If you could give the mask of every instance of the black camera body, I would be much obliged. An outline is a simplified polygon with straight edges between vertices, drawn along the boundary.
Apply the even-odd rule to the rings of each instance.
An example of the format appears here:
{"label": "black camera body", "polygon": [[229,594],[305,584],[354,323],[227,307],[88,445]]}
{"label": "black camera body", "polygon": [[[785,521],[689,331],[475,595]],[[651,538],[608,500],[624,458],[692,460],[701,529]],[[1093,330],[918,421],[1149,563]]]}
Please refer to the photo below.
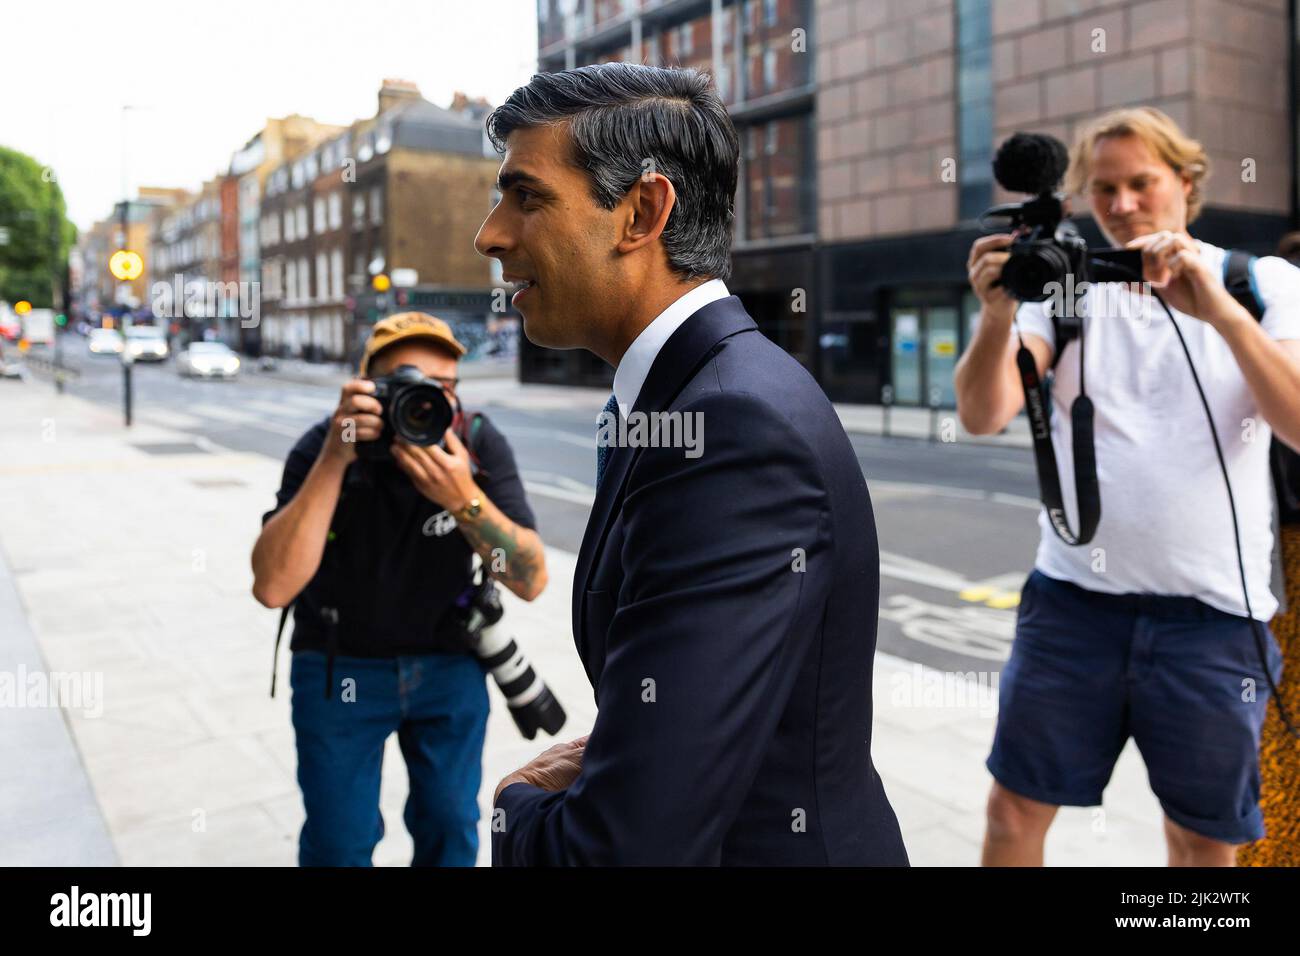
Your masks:
{"label": "black camera body", "polygon": [[358,457],[367,460],[382,460],[390,457],[392,440],[395,435],[414,445],[429,446],[441,443],[454,418],[454,410],[438,381],[425,377],[415,366],[403,365],[393,370],[390,374],[372,379],[376,388],[372,396],[382,404],[383,431],[377,440],[357,443]]}
{"label": "black camera body", "polygon": [[985,229],[1015,232],[999,282],[1017,301],[1040,302],[1061,295],[1065,289],[1086,290],[1084,283],[1107,282],[1136,282],[1142,279],[1141,251],[1118,248],[1090,248],[1074,223],[1067,219],[1064,203],[1054,191],[1069,163],[1065,146],[1053,137],[1035,134],[1016,133],[1000,147],[992,167],[997,182],[1010,191],[1034,194],[1034,198],[1022,203],[1000,205],[987,210],[979,219]]}

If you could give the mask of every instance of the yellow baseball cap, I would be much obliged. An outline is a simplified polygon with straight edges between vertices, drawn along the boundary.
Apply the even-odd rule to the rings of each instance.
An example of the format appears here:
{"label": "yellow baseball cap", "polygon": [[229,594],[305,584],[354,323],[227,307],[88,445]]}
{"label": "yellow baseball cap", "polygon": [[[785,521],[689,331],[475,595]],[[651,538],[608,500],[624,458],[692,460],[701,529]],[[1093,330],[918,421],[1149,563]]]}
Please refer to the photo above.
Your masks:
{"label": "yellow baseball cap", "polygon": [[412,311],[388,316],[376,323],[366,344],[360,364],[360,376],[367,376],[369,363],[378,352],[401,341],[413,338],[421,338],[435,341],[454,352],[458,358],[468,351],[454,336],[450,327],[445,321],[425,313]]}

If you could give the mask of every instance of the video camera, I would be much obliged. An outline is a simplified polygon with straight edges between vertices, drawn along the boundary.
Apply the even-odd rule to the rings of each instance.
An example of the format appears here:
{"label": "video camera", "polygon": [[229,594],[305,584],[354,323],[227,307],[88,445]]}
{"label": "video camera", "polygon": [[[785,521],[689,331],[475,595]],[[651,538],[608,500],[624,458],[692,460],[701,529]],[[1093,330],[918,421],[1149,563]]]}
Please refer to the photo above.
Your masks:
{"label": "video camera", "polygon": [[1130,282],[1142,280],[1141,251],[1118,248],[1089,248],[1074,223],[1065,218],[1065,204],[1054,190],[1064,176],[1069,162],[1065,145],[1053,137],[1039,134],[1017,133],[1003,143],[993,161],[995,180],[1008,191],[1033,194],[1034,198],[1022,203],[998,205],[982,213],[980,226],[991,231],[1011,231],[1015,233],[999,282],[1014,298],[1026,302],[1041,302],[1053,297],[1053,287],[1087,289],[1083,282]]}

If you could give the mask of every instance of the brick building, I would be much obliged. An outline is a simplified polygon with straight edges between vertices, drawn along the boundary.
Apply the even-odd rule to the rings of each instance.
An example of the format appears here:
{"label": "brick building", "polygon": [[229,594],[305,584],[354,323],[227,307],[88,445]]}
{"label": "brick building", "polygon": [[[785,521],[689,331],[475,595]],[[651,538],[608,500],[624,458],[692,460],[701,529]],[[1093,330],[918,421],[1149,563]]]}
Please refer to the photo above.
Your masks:
{"label": "brick building", "polygon": [[[558,0],[539,2],[540,68],[554,70],[606,59],[709,66],[742,136],[742,165],[732,286],[767,334],[799,358],[836,400],[879,402],[886,384],[901,404],[951,403],[951,373],[978,308],[965,283],[965,260],[981,210],[1007,198],[994,188],[988,163],[1001,140],[1017,129],[1051,133],[1070,142],[1084,121],[1113,106],[1145,104],[1161,107],[1207,146],[1213,170],[1195,234],[1211,242],[1266,251],[1296,222],[1296,105],[1292,81],[1297,31],[1289,0],[665,0],[578,0],[574,14],[564,17]],[[609,382],[610,369],[577,353],[552,353],[524,344],[523,376],[529,380]],[[1101,238],[1086,220],[1081,225],[1092,242]]]}
{"label": "brick building", "polygon": [[150,240],[151,253],[147,266],[151,289],[160,283],[174,289],[162,302],[160,320],[169,320],[182,343],[201,338],[206,330],[218,331],[223,328],[221,300],[210,293],[222,280],[223,257],[222,238],[222,190],[220,177],[205,182],[196,194],[173,205],[157,209],[153,216]]}
{"label": "brick building", "polygon": [[[262,194],[271,171],[342,131],[342,127],[320,123],[309,117],[294,114],[287,117],[268,119],[263,128],[231,157],[229,175],[238,179],[237,206],[239,271],[238,278],[241,283],[259,283],[263,281],[260,241],[262,218],[260,207]],[[239,326],[238,346],[246,353],[260,354],[261,334],[260,323]]]}
{"label": "brick building", "polygon": [[[425,101],[413,84],[389,79],[379,92],[376,114],[271,172],[262,200],[263,294],[263,342],[265,349],[282,354],[355,359],[372,323],[380,316],[408,307],[432,311],[453,324],[471,343],[480,336],[492,311],[493,266],[474,251],[473,238],[490,208],[498,161],[485,150],[482,122],[488,105],[459,98],[453,111]],[[376,291],[372,282],[378,276],[415,278],[411,287]]]}

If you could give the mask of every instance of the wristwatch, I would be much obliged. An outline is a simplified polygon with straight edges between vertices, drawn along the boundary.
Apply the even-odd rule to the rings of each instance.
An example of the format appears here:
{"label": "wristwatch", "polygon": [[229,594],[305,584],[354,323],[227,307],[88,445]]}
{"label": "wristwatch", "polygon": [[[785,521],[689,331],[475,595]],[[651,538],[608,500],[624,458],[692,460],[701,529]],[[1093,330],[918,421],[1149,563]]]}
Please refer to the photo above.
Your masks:
{"label": "wristwatch", "polygon": [[461,508],[457,513],[457,517],[463,519],[472,519],[478,517],[482,509],[482,501],[480,497],[475,496],[470,499],[468,503]]}

